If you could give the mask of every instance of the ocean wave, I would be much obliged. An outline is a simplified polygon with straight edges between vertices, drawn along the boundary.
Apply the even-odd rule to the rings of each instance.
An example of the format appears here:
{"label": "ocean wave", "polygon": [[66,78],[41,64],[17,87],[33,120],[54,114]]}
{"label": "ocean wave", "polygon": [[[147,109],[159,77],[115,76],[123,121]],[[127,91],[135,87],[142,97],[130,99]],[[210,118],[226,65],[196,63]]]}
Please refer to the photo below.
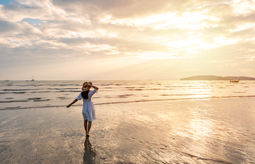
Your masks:
{"label": "ocean wave", "polygon": [[35,90],[39,90],[37,89],[24,89],[26,88],[22,89],[17,88],[13,89],[4,89],[1,91],[22,91]]}
{"label": "ocean wave", "polygon": [[4,99],[15,99],[12,97],[7,97]]}
{"label": "ocean wave", "polygon": [[40,90],[42,91],[38,90],[40,91],[12,91],[4,92],[0,92],[0,94],[20,94],[35,93],[51,93],[49,92],[53,93],[52,92],[58,93],[56,92],[81,92],[78,90],[70,90],[72,91],[68,90]]}
{"label": "ocean wave", "polygon": [[161,96],[187,96],[196,95],[198,94],[161,94]]}
{"label": "ocean wave", "polygon": [[27,92],[25,92],[0,92],[0,94],[23,94]]}
{"label": "ocean wave", "polygon": [[21,100],[8,100],[0,101],[0,103],[8,103],[23,102],[27,102],[31,101],[36,102],[46,101],[50,101],[50,99],[45,99],[36,97],[34,98],[29,98]]}
{"label": "ocean wave", "polygon": [[134,96],[134,94],[123,94],[121,95],[116,96],[119,98],[128,98],[126,97]]}
{"label": "ocean wave", "polygon": [[134,88],[131,89],[130,87],[128,90],[133,91],[140,91],[145,90],[147,89]]}
{"label": "ocean wave", "polygon": [[[106,102],[98,103],[94,103],[94,105],[104,105],[121,104],[135,103],[144,102],[150,102],[165,101],[169,101],[186,100],[202,100],[213,99],[217,99],[238,98],[255,98],[255,95],[246,95],[244,96],[216,96],[208,97],[190,98],[178,98],[160,99],[144,99],[136,100],[124,101]],[[45,106],[35,106],[23,107],[19,106],[11,107],[0,108],[0,112],[2,110],[14,110],[27,109],[52,108],[54,107],[55,108],[65,107],[65,105],[47,105]],[[16,100],[16,102],[21,102],[25,100],[23,100]],[[75,106],[83,106],[81,105],[72,105]]]}
{"label": "ocean wave", "polygon": [[29,98],[26,100],[31,101],[37,102],[44,101],[50,101],[50,99],[43,99],[39,97],[34,97],[36,98]]}
{"label": "ocean wave", "polygon": [[64,99],[68,99],[65,97],[56,97],[59,99],[63,100]]}
{"label": "ocean wave", "polygon": [[30,101],[26,99],[24,100],[8,100],[0,101],[0,103],[7,103],[20,102],[26,102]]}

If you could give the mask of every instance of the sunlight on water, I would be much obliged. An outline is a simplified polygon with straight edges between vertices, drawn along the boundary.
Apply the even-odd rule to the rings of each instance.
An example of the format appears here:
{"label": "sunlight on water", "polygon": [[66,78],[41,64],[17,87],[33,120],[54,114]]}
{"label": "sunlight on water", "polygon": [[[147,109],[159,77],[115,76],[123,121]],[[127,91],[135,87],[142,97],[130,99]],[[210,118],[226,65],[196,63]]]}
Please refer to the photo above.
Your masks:
{"label": "sunlight on water", "polygon": [[193,118],[188,125],[188,130],[189,128],[191,133],[192,132],[193,137],[200,140],[201,139],[202,139],[206,136],[210,136],[210,133],[212,133],[212,129],[213,125],[211,121],[210,120],[200,119],[197,118],[197,116],[194,120]]}
{"label": "sunlight on water", "polygon": [[202,81],[203,82],[194,81],[196,82],[191,82],[188,86],[190,87],[185,87],[184,89],[184,93],[191,96],[189,97],[191,98],[207,98],[212,96],[212,87],[210,86],[210,82],[206,82]]}
{"label": "sunlight on water", "polygon": [[[91,141],[84,141],[84,133],[82,125],[81,104],[78,104],[70,109],[64,107],[79,95],[82,81],[0,81],[0,120],[1,124],[0,137],[4,142],[0,142],[0,160],[21,161],[25,163],[30,160],[21,157],[32,155],[31,159],[37,163],[41,160],[47,163],[72,159],[78,163],[89,159],[93,162],[100,161],[107,163],[123,163],[127,162],[142,163],[254,163],[254,148],[255,142],[254,113],[255,83],[251,81],[242,81],[237,84],[232,84],[227,81],[166,81],[94,81],[94,84],[100,88],[93,98],[96,109],[97,119],[93,125]],[[12,157],[8,154],[18,154]],[[57,157],[51,155],[56,153]]]}
{"label": "sunlight on water", "polygon": [[[232,84],[227,81],[170,81],[164,80],[162,81],[94,81],[95,85],[99,86],[100,89],[97,95],[95,95],[94,100],[95,104],[127,103],[132,102],[156,101],[169,100],[194,99],[222,98],[243,96],[254,97],[255,83],[251,81],[242,81],[237,84]],[[38,108],[38,107],[42,108],[52,106],[58,107],[76,98],[80,91],[80,87],[83,81],[4,81],[0,81],[0,99],[1,109],[7,109]]]}

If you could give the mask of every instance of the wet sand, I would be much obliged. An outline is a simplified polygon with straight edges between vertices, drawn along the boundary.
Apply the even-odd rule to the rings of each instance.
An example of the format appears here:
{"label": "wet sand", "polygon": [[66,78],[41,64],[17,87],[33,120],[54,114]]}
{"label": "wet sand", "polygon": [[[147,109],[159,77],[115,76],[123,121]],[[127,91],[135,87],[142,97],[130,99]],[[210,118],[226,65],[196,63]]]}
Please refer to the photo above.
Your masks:
{"label": "wet sand", "polygon": [[86,140],[84,134],[81,107],[77,106],[70,108],[53,108],[10,110],[4,110],[0,111],[0,163],[79,163],[255,163],[255,112],[254,108],[255,104],[254,98],[233,98],[231,99],[193,100],[177,101],[145,102],[136,103],[103,105],[95,105],[96,110],[97,120],[93,122],[90,138]]}

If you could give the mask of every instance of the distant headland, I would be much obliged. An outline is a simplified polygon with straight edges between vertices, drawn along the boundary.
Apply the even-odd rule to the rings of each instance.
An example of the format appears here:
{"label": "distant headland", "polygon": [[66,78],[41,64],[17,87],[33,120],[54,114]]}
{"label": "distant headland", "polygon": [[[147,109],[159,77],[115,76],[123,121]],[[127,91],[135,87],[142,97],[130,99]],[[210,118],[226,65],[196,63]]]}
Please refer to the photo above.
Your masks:
{"label": "distant headland", "polygon": [[255,78],[254,77],[240,76],[222,76],[206,75],[200,75],[196,76],[192,76],[179,79],[182,80],[255,80]]}

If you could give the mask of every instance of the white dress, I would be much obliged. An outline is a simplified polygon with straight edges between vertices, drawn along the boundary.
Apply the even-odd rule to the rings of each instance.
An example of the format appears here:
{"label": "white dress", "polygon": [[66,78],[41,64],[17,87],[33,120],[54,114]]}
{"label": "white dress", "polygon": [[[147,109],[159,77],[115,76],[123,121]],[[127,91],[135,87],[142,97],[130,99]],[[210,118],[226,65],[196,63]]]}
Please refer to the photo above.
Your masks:
{"label": "white dress", "polygon": [[91,121],[95,120],[95,111],[93,103],[91,100],[91,97],[98,91],[95,89],[91,91],[89,91],[88,95],[88,99],[84,99],[82,97],[82,92],[80,92],[80,93],[77,97],[76,99],[79,100],[83,99],[83,104],[82,114],[85,121],[86,120]]}

